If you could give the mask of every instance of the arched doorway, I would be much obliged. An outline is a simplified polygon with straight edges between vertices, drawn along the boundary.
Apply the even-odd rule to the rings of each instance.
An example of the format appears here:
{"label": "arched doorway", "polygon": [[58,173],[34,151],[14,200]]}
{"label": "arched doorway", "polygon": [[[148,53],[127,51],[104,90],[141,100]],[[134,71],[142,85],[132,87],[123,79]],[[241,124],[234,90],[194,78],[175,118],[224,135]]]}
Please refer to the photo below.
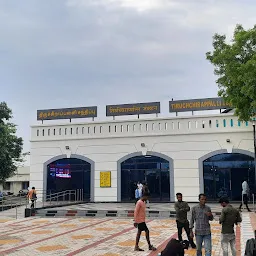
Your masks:
{"label": "arched doorway", "polygon": [[150,155],[142,156],[144,155],[139,155],[127,159],[121,163],[121,201],[126,201],[133,200],[135,193],[136,185],[138,181],[143,182],[143,181],[147,182],[150,192],[150,201],[170,201],[170,170],[169,161],[158,156]]}
{"label": "arched doorway", "polygon": [[231,200],[236,201],[241,200],[241,194],[242,190],[241,185],[244,179],[247,179],[251,190],[254,190],[255,186],[255,175],[254,160],[251,156],[239,153],[223,153],[212,156],[207,159],[203,161],[203,169],[204,187],[204,191],[210,200],[216,200],[223,196],[228,196]]}
{"label": "arched doorway", "polygon": [[86,201],[90,200],[91,196],[91,163],[77,158],[62,158],[52,162],[47,165],[47,194],[59,192],[69,190],[74,190],[83,189],[83,199]]}

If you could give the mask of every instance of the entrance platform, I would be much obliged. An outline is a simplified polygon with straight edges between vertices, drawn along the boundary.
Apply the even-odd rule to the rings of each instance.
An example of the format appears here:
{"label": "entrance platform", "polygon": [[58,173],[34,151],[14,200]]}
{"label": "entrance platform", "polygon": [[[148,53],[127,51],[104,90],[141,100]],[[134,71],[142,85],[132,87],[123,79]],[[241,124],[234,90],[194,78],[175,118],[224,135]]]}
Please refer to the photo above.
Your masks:
{"label": "entrance platform", "polygon": [[[81,217],[133,217],[135,205],[134,203],[88,203],[84,204],[80,204],[58,207],[49,207],[46,209],[38,209],[36,215],[39,217],[62,217],[66,216]],[[147,218],[170,218],[175,217],[174,203],[149,203],[147,210]],[[214,215],[220,215],[222,208],[219,204],[214,204],[210,203],[206,205],[210,206]],[[192,208],[197,203],[191,203],[188,205]],[[238,208],[240,204],[232,204],[234,207]],[[253,212],[253,206],[249,205],[249,206]],[[248,210],[242,210],[245,212]]]}
{"label": "entrance platform", "polygon": [[[72,256],[79,255],[98,256],[157,256],[158,252],[162,251],[171,238],[177,238],[177,233],[176,224],[174,219],[149,219],[147,224],[150,230],[151,240],[152,244],[157,247],[157,252],[152,252],[148,251],[146,240],[143,233],[140,245],[145,251],[136,253],[134,249],[136,230],[133,226],[133,219],[125,218],[41,218],[32,217],[30,218],[15,220],[0,218],[1,223],[0,248],[0,255],[16,256],[31,255],[45,255]],[[248,239],[254,237],[253,231],[256,227],[256,214],[244,212],[242,214],[243,221],[241,225],[236,227],[237,245],[237,256],[244,255],[245,244]],[[220,239],[221,226],[219,225],[217,219],[211,222],[213,251],[212,255],[217,256],[222,255]],[[196,256],[196,249],[188,249],[185,256]]]}

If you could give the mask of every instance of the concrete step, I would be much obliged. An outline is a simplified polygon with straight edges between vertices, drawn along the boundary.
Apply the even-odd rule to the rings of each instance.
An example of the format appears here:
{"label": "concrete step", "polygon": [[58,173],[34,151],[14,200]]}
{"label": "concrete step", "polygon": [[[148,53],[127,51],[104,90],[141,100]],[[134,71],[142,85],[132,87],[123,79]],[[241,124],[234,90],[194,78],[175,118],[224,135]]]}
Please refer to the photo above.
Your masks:
{"label": "concrete step", "polygon": [[[133,218],[134,216],[134,211],[132,210],[85,210],[79,209],[75,210],[59,209],[38,209],[36,212],[35,216],[38,217],[118,217]],[[175,216],[175,212],[173,211],[163,211],[151,210],[147,210],[146,213],[147,218],[174,218]],[[188,218],[190,218],[190,214],[188,214]]]}

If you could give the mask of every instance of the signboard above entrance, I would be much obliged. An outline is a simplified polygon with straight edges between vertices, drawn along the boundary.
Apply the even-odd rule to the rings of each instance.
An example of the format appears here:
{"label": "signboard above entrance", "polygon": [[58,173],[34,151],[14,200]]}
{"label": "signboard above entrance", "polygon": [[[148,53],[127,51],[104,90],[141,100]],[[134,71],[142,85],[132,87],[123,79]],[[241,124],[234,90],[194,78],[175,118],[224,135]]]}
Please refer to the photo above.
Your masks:
{"label": "signboard above entrance", "polygon": [[85,118],[92,118],[97,117],[97,107],[95,106],[91,107],[86,107],[72,108],[56,109],[38,110],[37,113],[37,120],[49,120],[66,119]]}
{"label": "signboard above entrance", "polygon": [[131,115],[150,114],[156,114],[160,113],[160,102],[151,102],[149,103],[138,103],[132,104],[112,105],[107,105],[106,108],[106,116],[116,116]]}
{"label": "signboard above entrance", "polygon": [[224,102],[223,98],[219,97],[215,98],[211,98],[197,99],[186,100],[172,101],[169,102],[169,112],[177,112],[196,111],[209,110],[224,109],[231,108],[233,107],[229,104]]}

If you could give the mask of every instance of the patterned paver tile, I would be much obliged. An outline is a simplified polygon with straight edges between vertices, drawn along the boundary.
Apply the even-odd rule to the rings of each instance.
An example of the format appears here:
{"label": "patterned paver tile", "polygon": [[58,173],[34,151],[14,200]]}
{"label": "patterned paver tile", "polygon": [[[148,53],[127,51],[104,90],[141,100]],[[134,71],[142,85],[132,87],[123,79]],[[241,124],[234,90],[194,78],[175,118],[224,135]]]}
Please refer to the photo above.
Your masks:
{"label": "patterned paver tile", "polygon": [[[20,256],[27,255],[41,255],[46,256],[50,255],[67,256],[81,255],[96,256],[132,256],[136,255],[143,256],[156,256],[158,252],[149,252],[144,232],[142,233],[140,245],[145,251],[140,253],[134,252],[135,239],[137,231],[133,226],[133,219],[87,218],[58,218],[36,219],[27,218],[29,219],[2,223],[1,229],[2,237],[0,234],[0,255]],[[171,219],[152,219],[147,224],[149,228],[150,232],[151,243],[155,246],[162,250],[170,238],[177,236],[176,222]],[[213,255],[217,256],[222,255],[221,248],[220,237],[221,227],[217,221],[212,221],[212,231]],[[186,253],[187,256],[196,256],[196,250],[190,248]],[[238,235],[240,228],[237,228]],[[184,232],[184,239],[187,239]],[[249,227],[246,223],[244,227]]]}

